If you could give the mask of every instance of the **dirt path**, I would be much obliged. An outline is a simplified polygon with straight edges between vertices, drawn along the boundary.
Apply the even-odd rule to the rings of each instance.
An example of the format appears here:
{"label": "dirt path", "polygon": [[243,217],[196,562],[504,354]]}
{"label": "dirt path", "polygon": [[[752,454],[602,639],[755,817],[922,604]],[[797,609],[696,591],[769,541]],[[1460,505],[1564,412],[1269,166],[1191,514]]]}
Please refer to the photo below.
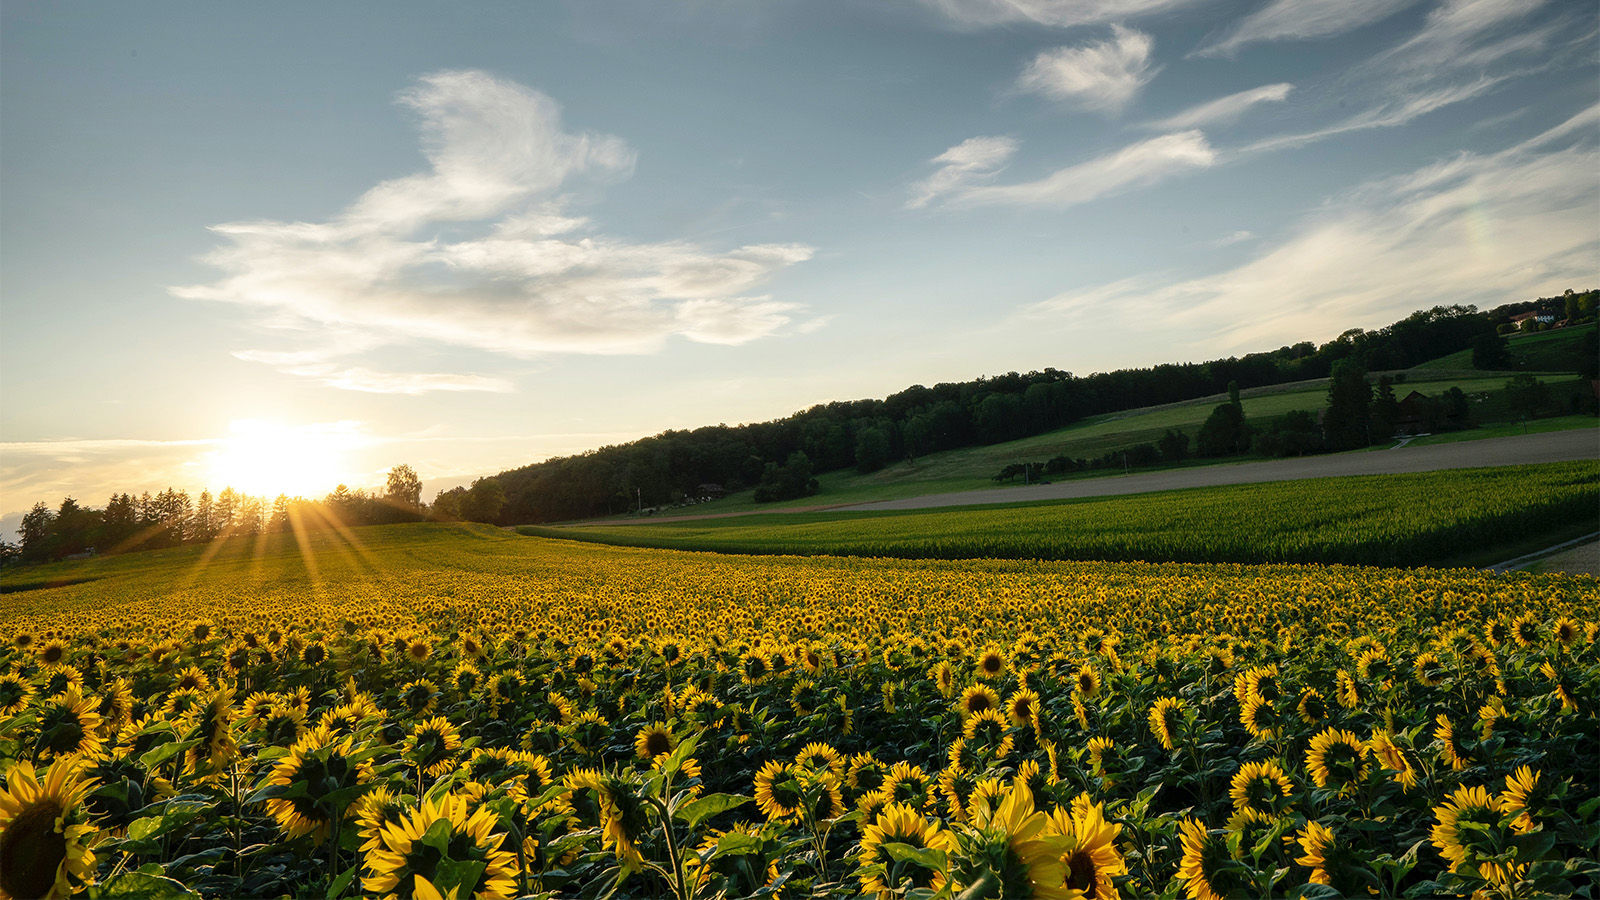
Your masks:
{"label": "dirt path", "polygon": [[960,492],[842,506],[850,510],[901,510],[1034,500],[1067,499],[1205,487],[1355,475],[1414,473],[1447,469],[1600,459],[1600,435],[1593,429],[1575,430],[1396,449],[1184,469],[1054,484]]}

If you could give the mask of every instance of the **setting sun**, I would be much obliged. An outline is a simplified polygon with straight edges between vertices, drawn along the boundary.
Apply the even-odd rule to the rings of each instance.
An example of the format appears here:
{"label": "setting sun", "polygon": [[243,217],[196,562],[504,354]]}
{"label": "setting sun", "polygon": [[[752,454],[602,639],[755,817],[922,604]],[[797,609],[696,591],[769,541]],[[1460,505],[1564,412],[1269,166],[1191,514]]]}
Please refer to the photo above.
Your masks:
{"label": "setting sun", "polygon": [[359,443],[361,437],[354,422],[294,426],[258,420],[238,420],[231,423],[229,437],[222,440],[207,459],[210,484],[230,486],[244,493],[271,497],[281,493],[293,496],[318,496],[332,490],[338,483],[348,480],[348,452]]}

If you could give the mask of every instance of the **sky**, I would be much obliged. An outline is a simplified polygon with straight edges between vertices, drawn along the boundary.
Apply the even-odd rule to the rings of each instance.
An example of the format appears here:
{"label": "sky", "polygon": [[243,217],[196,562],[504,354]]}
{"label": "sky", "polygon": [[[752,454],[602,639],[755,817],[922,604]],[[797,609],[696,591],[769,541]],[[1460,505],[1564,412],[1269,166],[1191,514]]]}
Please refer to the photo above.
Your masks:
{"label": "sky", "polygon": [[373,488],[400,462],[422,475],[425,497],[472,477],[678,428],[769,420],[827,401],[883,396],[908,386],[1050,367],[1079,373],[1237,355],[1384,325],[1433,304],[1495,305],[1600,285],[1600,9],[1556,0],[772,0],[480,3],[73,4],[11,0],[0,6],[0,515],[8,525],[36,501],[102,506],[113,492],[217,488],[321,495],[340,483]]}

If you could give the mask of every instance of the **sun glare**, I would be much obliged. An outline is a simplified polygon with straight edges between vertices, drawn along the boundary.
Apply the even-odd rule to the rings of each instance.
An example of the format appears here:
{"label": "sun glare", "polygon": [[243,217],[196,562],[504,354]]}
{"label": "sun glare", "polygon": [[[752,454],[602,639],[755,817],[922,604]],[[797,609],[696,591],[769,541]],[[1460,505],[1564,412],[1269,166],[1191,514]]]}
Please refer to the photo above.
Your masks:
{"label": "sun glare", "polygon": [[327,493],[347,478],[348,454],[360,440],[355,422],[298,426],[255,420],[238,420],[231,423],[229,437],[221,441],[208,460],[209,474],[208,483],[213,489],[228,486],[247,494],[271,497],[281,493],[293,496],[317,497]]}

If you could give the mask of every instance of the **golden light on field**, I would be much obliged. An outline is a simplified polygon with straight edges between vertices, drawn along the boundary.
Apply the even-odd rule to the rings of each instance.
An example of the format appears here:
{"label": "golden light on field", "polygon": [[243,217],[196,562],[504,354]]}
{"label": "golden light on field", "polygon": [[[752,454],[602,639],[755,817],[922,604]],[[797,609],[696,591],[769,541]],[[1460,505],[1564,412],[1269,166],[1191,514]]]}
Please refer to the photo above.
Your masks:
{"label": "golden light on field", "polygon": [[280,494],[313,497],[327,493],[348,479],[349,453],[361,442],[356,423],[346,422],[298,426],[259,420],[235,420],[230,427],[230,433],[206,459],[209,485],[228,486],[248,494],[272,497]]}

